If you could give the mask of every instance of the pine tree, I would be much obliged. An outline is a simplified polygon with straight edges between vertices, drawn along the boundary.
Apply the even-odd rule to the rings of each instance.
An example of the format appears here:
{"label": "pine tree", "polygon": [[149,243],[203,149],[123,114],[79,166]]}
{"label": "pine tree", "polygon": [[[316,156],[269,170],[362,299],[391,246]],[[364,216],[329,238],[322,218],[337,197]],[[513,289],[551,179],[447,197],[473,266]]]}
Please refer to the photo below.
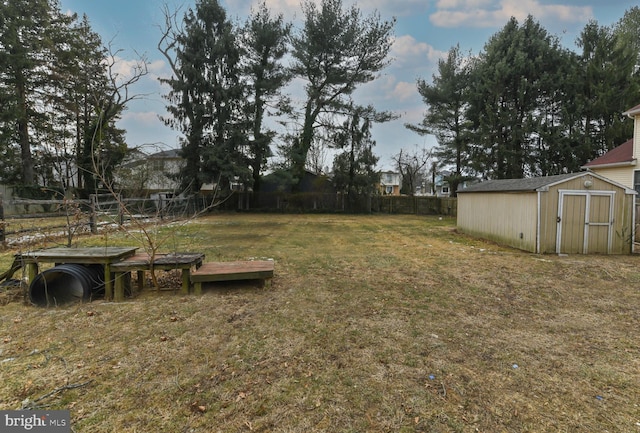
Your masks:
{"label": "pine tree", "polygon": [[378,72],[388,64],[387,56],[391,47],[391,38],[394,22],[384,21],[376,14],[363,19],[356,5],[344,10],[341,0],[322,0],[319,5],[311,1],[306,1],[303,5],[305,20],[303,30],[293,38],[293,73],[306,81],[306,102],[299,136],[293,140],[290,146],[293,178],[298,182],[302,179],[307,161],[307,155],[314,139],[316,129],[320,127],[320,119],[322,115],[330,113],[334,115],[349,115],[348,107],[352,105],[350,97],[359,85],[372,81]]}
{"label": "pine tree", "polygon": [[[170,85],[171,90],[167,97],[170,104],[167,108],[172,117],[165,120],[167,124],[181,131],[184,135],[182,154],[186,161],[182,174],[183,190],[198,191],[204,182],[213,182],[225,189],[234,181],[245,182],[250,176],[247,158],[241,151],[247,142],[247,123],[242,104],[246,95],[240,79],[240,54],[232,24],[227,20],[226,13],[216,0],[201,0],[196,3],[195,11],[191,9],[184,15],[184,28],[163,51],[173,65],[174,77],[162,81]],[[171,50],[175,50],[175,59],[168,56]]]}
{"label": "pine tree", "polygon": [[288,53],[291,25],[284,23],[282,15],[272,17],[265,3],[262,3],[245,24],[241,41],[244,50],[243,63],[243,75],[247,81],[250,103],[247,107],[248,115],[250,119],[252,139],[248,143],[248,151],[252,174],[254,191],[260,191],[261,172],[268,157],[272,155],[270,145],[276,133],[264,127],[265,116],[269,107],[276,108],[287,101],[281,94],[282,89],[291,80],[291,74],[282,62],[283,57]]}
{"label": "pine tree", "polygon": [[441,167],[451,166],[454,170],[449,178],[449,183],[453,196],[457,190],[458,185],[468,179],[473,172],[471,148],[469,144],[469,123],[466,118],[466,112],[468,108],[468,96],[470,84],[469,68],[460,52],[459,45],[450,49],[446,58],[438,61],[438,75],[433,74],[433,84],[428,84],[424,79],[419,79],[417,85],[418,91],[427,107],[424,118],[420,124],[416,125],[406,124],[408,128],[422,135],[433,134],[439,142],[433,153],[433,157],[437,158]]}
{"label": "pine tree", "polygon": [[47,34],[50,25],[52,10],[47,0],[17,0],[9,2],[0,2],[0,83],[2,114],[0,120],[3,132],[1,145],[6,156],[15,156],[14,145],[20,149],[20,171],[13,174],[25,185],[34,185],[35,178],[32,148],[35,144],[33,138],[34,131],[43,127],[41,120],[42,112],[39,108],[37,90],[42,88],[47,81],[47,73],[46,63],[48,59],[47,52],[48,47]]}
{"label": "pine tree", "polygon": [[376,142],[372,140],[370,128],[372,124],[371,120],[367,118],[366,111],[355,109],[352,114],[344,123],[342,127],[335,135],[334,140],[337,148],[342,151],[335,156],[333,164],[334,183],[337,189],[347,194],[347,201],[349,205],[349,210],[354,211],[358,210],[356,206],[360,199],[368,199],[376,193],[380,178],[380,174],[375,168],[379,158],[375,156],[372,149]]}
{"label": "pine tree", "polygon": [[530,16],[520,25],[513,17],[498,34],[491,37],[474,68],[472,78],[474,82],[469,115],[474,122],[475,140],[482,152],[481,156],[485,176],[495,178],[519,178],[539,174],[536,149],[541,122],[540,111],[543,107],[544,98],[549,92],[550,87],[555,86],[554,79],[558,72],[559,45],[557,41]]}
{"label": "pine tree", "polygon": [[576,97],[581,98],[583,105],[584,139],[588,146],[588,155],[590,159],[612,149],[630,138],[632,133],[632,124],[621,114],[627,109],[637,104],[638,77],[634,77],[634,68],[637,54],[630,45],[620,44],[619,37],[610,28],[601,26],[594,21],[585,26],[577,42],[582,51],[579,58],[582,75],[581,79],[582,87]]}

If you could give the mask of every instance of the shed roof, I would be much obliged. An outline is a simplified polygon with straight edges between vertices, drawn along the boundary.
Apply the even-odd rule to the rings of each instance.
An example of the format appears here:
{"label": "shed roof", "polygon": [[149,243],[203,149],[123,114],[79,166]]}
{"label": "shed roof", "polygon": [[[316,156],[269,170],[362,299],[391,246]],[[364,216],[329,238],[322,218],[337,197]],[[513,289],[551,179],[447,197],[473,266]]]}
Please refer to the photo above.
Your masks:
{"label": "shed roof", "polygon": [[475,184],[461,190],[457,193],[486,192],[519,192],[536,191],[541,188],[546,187],[564,181],[593,173],[584,172],[580,173],[572,173],[550,176],[521,179],[507,179],[491,180]]}
{"label": "shed roof", "polygon": [[633,157],[633,139],[629,139],[629,140],[586,164],[582,167],[589,168],[608,166],[625,165],[631,164],[635,161]]}

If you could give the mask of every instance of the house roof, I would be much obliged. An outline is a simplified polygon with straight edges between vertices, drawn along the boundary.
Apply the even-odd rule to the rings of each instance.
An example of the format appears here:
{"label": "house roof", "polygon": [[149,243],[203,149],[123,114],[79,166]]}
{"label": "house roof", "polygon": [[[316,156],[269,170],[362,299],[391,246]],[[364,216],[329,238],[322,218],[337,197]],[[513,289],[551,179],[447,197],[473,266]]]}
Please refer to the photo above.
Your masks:
{"label": "house roof", "polygon": [[633,157],[633,139],[631,139],[607,152],[601,156],[589,162],[582,167],[586,168],[590,168],[606,166],[625,165],[630,165],[635,161]]}
{"label": "house roof", "polygon": [[640,114],[640,105],[636,105],[636,106],[622,113],[624,115],[628,115],[626,116],[632,117],[637,114]]}
{"label": "house roof", "polygon": [[458,191],[458,193],[483,192],[519,192],[536,191],[541,188],[545,187],[567,180],[586,175],[591,173],[584,172],[582,173],[572,173],[550,176],[521,179],[507,179],[491,180],[478,183]]}
{"label": "house roof", "polygon": [[147,157],[151,159],[172,158],[181,158],[180,151],[180,149],[170,149],[151,154],[147,156]]}

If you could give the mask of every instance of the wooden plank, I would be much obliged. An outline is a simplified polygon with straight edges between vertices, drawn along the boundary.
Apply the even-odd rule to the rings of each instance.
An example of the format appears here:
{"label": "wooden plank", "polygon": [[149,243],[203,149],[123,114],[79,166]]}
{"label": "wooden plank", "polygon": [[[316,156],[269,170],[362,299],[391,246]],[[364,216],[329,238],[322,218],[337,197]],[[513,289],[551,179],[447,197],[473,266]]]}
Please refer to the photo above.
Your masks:
{"label": "wooden plank", "polygon": [[[155,269],[165,270],[178,269],[186,269],[195,266],[201,265],[205,255],[202,253],[174,253],[164,254],[156,254],[154,258],[153,265]],[[139,253],[120,261],[112,264],[112,269],[122,271],[150,270],[151,266],[151,255],[147,253]]]}
{"label": "wooden plank", "polygon": [[274,261],[236,261],[234,262],[211,262],[205,263],[198,269],[191,273],[191,282],[197,282],[228,281],[232,280],[272,278],[274,271]]}
{"label": "wooden plank", "polygon": [[191,273],[191,281],[194,285],[194,290],[195,294],[202,294],[202,283],[207,282],[245,280],[259,279],[262,280],[268,280],[273,277],[274,271],[274,261],[236,261],[234,262],[213,262],[205,263],[198,269]]}
{"label": "wooden plank", "polygon": [[43,262],[68,263],[81,263],[86,264],[111,262],[121,260],[134,254],[137,249],[136,247],[94,247],[72,248],[61,248],[52,248],[25,252],[21,254],[21,258],[25,260],[33,260]]}

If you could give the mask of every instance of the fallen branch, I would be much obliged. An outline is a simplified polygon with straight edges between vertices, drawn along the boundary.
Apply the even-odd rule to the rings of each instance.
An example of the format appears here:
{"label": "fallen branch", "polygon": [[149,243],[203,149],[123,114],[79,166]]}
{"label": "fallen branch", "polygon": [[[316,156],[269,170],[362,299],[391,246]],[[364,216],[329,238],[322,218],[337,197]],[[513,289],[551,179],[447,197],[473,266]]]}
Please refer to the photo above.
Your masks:
{"label": "fallen branch", "polygon": [[55,395],[63,392],[67,390],[74,389],[86,386],[94,381],[92,379],[82,383],[70,384],[59,387],[36,399],[32,401],[27,398],[22,403],[21,410],[34,410],[40,408],[38,404],[40,402]]}

